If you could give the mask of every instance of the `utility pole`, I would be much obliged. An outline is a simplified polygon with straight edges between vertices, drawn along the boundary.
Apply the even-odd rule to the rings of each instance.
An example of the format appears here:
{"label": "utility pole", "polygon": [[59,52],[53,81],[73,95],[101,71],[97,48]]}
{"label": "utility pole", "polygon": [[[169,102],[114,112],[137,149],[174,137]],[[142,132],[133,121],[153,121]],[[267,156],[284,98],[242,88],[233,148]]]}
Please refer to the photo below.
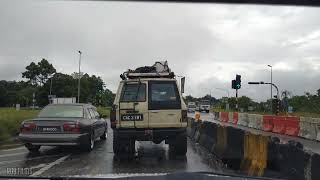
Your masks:
{"label": "utility pole", "polygon": [[271,68],[271,80],[270,89],[271,87],[270,92],[270,101],[271,99],[270,106],[270,111],[272,115],[273,113],[273,104],[272,100],[273,102],[272,88],[272,82],[273,84],[272,79],[272,66],[270,65],[267,66]]}
{"label": "utility pole", "polygon": [[79,65],[78,80],[78,103],[80,103],[80,84],[81,74],[79,73],[81,73],[80,69],[81,63],[81,58],[82,52],[80,51],[78,51],[79,55]]}

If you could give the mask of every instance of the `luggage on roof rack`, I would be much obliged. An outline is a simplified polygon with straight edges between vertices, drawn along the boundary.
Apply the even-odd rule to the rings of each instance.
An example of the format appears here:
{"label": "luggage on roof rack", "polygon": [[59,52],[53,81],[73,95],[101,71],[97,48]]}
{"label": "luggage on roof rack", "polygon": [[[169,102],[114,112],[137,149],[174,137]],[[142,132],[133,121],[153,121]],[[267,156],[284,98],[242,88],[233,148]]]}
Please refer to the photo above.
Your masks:
{"label": "luggage on roof rack", "polygon": [[126,79],[146,78],[174,78],[175,75],[174,74],[170,69],[167,61],[161,61],[163,62],[158,61],[152,66],[147,66],[139,67],[134,70],[129,69],[129,70],[120,75],[121,79],[125,80]]}

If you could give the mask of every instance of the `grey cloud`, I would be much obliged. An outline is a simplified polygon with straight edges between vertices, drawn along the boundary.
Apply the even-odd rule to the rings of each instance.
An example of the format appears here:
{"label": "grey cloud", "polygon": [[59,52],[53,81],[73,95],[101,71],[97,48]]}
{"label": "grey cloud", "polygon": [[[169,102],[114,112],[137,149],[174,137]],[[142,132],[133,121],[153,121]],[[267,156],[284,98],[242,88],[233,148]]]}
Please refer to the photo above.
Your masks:
{"label": "grey cloud", "polygon": [[[320,75],[312,68],[319,58],[319,44],[313,42],[302,48],[297,46],[283,46],[283,42],[289,42],[309,34],[319,29],[320,24],[318,20],[320,16],[319,9],[294,7],[248,6],[193,4],[180,4],[109,2],[81,2],[65,1],[44,2],[34,1],[20,2],[18,7],[15,2],[1,1],[0,10],[0,74],[0,79],[18,79],[25,66],[32,61],[37,61],[44,57],[52,62],[58,70],[67,73],[71,73],[77,70],[78,57],[77,50],[83,50],[82,70],[91,74],[99,75],[105,80],[107,87],[115,91],[119,80],[119,74],[128,68],[152,64],[157,60],[168,60],[171,67],[177,74],[187,76],[187,93],[199,96],[207,94],[205,88],[216,87],[230,88],[231,79],[227,81],[213,75],[217,71],[227,77],[232,77],[237,73],[241,73],[245,84],[249,79],[268,80],[268,68],[263,69],[268,63],[275,64],[280,61],[289,64],[294,60],[292,73],[281,70],[275,70],[276,78],[284,89],[292,89],[301,94],[306,90],[313,91],[318,87],[312,81]],[[261,100],[269,97],[268,88],[243,86],[239,93]],[[195,63],[207,70],[210,77],[201,77],[196,74],[202,74],[200,67],[199,73],[189,74]],[[311,56],[316,60],[303,65],[304,59]],[[225,92],[214,91],[216,96],[225,96]],[[287,81],[289,76],[296,77],[299,81]],[[212,68],[207,67],[210,61],[214,63]],[[240,72],[234,66],[239,64]],[[231,67],[234,72],[229,73]],[[308,75],[306,71],[313,75]]]}

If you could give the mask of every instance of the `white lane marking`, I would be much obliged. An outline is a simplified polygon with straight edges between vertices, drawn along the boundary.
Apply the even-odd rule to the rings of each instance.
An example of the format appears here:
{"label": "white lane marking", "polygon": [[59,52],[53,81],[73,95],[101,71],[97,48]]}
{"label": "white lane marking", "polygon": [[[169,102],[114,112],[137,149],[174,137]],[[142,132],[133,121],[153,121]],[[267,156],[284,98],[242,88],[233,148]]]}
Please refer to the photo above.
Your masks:
{"label": "white lane marking", "polygon": [[6,149],[0,150],[0,152],[5,151],[3,152],[12,151],[23,149],[25,149],[25,148],[24,146],[21,147],[9,149]]}
{"label": "white lane marking", "polygon": [[72,154],[67,154],[69,155],[64,156],[49,164],[37,171],[30,176],[38,176],[40,175],[55,165],[56,165],[62,162],[70,156]]}
{"label": "white lane marking", "polygon": [[2,161],[1,160],[0,165],[5,164],[18,162],[23,161],[33,160],[37,159],[46,158],[60,156],[62,155],[60,154],[56,155],[49,155],[41,156],[33,158],[23,159],[16,160]]}
{"label": "white lane marking", "polygon": [[0,155],[0,159],[2,157],[14,156],[24,154],[26,154],[26,152],[22,152],[18,153],[14,153],[8,154]]}

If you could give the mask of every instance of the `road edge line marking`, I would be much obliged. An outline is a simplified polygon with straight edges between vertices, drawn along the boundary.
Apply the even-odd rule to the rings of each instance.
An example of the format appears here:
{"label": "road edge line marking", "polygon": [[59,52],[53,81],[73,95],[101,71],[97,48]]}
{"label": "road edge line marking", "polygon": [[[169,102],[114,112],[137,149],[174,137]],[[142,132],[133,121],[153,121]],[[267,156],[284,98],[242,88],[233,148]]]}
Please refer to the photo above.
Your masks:
{"label": "road edge line marking", "polygon": [[55,165],[59,164],[69,157],[70,156],[72,155],[70,154],[67,155],[62,157],[53,162],[42,168],[37,171],[31,175],[29,176],[38,176],[42,174],[43,173],[48,170]]}

